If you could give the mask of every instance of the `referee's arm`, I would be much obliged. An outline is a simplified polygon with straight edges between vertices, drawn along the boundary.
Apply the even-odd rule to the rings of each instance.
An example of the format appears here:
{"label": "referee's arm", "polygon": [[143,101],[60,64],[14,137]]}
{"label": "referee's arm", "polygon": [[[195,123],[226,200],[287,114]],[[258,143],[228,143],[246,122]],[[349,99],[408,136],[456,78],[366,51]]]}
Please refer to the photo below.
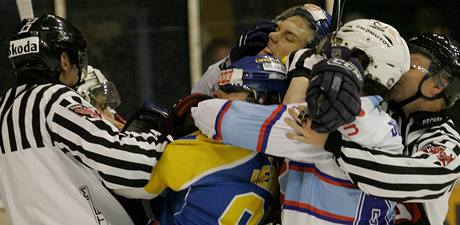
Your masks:
{"label": "referee's arm", "polygon": [[[340,136],[328,139],[325,149],[334,153],[341,168],[348,174],[351,179],[360,189],[369,194],[380,197],[400,202],[405,202],[409,201],[418,202],[423,202],[433,200],[449,192],[459,175],[460,169],[460,160],[458,156],[460,152],[459,141],[454,135],[439,132],[440,128],[433,127],[432,130],[437,132],[429,133],[418,140],[421,140],[419,150],[410,157],[399,154],[390,154],[379,149],[371,149],[363,147],[355,143],[336,139]],[[446,123],[441,126],[451,126]]]}
{"label": "referee's arm", "polygon": [[54,144],[60,149],[66,153],[71,154],[84,164],[98,172],[106,187],[113,190],[117,193],[127,197],[138,198],[149,198],[153,197],[144,190],[144,187],[148,182],[152,168],[157,162],[165,146],[169,141],[167,137],[157,132],[153,131],[146,133],[137,133],[131,132],[128,134],[119,133],[113,125],[94,114],[95,109],[90,106],[78,95],[74,92],[70,90],[61,89],[62,93],[56,101],[50,101],[49,113],[47,113],[47,125]]}

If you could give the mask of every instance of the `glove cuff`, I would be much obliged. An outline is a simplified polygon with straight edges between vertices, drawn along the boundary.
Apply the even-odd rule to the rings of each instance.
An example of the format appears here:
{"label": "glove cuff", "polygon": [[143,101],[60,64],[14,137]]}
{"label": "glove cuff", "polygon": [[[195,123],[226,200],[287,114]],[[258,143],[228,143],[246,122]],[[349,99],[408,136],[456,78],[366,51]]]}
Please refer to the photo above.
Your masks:
{"label": "glove cuff", "polygon": [[338,131],[334,131],[329,134],[325,144],[324,149],[332,153],[333,153],[336,158],[340,158],[341,152],[341,148],[343,145],[342,134]]}

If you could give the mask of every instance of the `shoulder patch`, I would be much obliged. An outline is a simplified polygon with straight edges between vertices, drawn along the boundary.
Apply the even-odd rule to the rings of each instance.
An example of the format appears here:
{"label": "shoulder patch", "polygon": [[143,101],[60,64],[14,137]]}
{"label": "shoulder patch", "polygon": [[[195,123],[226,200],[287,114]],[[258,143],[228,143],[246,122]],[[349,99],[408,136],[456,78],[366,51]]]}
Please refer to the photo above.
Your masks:
{"label": "shoulder patch", "polygon": [[97,118],[101,119],[102,117],[100,113],[95,109],[93,108],[87,107],[81,104],[76,104],[78,105],[73,105],[69,107],[70,110],[75,113],[81,116],[89,118]]}
{"label": "shoulder patch", "polygon": [[456,158],[455,155],[447,152],[447,148],[443,146],[439,145],[427,145],[420,150],[429,154],[435,156],[438,158],[438,162],[442,165],[440,166],[446,166]]}

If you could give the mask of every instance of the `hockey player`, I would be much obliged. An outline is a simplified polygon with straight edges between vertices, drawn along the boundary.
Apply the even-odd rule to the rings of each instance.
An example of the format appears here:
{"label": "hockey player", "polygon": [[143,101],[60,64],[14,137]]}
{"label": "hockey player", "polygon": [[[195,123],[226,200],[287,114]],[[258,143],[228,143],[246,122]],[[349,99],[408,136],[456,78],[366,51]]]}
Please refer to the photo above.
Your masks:
{"label": "hockey player", "polygon": [[[347,175],[338,167],[332,154],[325,152],[318,147],[288,140],[285,133],[293,131],[289,126],[289,111],[299,110],[305,112],[302,105],[254,106],[240,102],[231,103],[217,100],[210,100],[200,103],[196,109],[192,110],[196,124],[206,135],[220,138],[227,143],[286,158],[279,179],[283,201],[282,223],[288,224],[394,224],[395,202],[373,197],[362,192],[351,182]],[[379,105],[382,98],[378,96],[370,96],[359,99],[359,93],[355,93],[353,86],[359,86],[361,76],[365,77],[364,88],[368,94],[375,94],[375,90],[369,89],[368,85],[390,88],[403,72],[409,69],[409,52],[404,40],[393,27],[380,21],[363,19],[349,22],[340,28],[333,39],[333,45],[346,46],[352,49],[333,47],[329,54],[330,59],[326,59],[313,66],[307,57],[303,57],[309,50],[300,50],[290,55],[288,62],[288,77],[305,76],[305,79],[311,79],[310,89],[324,93],[335,91],[333,95],[324,96],[322,102],[325,103],[336,98],[338,103],[333,106],[342,109],[343,117],[335,118],[339,123],[327,121],[323,124],[317,124],[317,129],[335,129],[339,125],[349,121],[350,115],[354,114],[357,106],[361,113],[353,123],[338,127],[344,140],[355,139],[365,142],[367,146],[378,147],[386,147],[388,154],[402,153],[401,138],[395,130],[395,121],[382,111]],[[358,57],[366,72],[359,71],[361,65],[353,61],[353,57]],[[373,129],[377,125],[381,130]],[[372,127],[368,124],[372,120]]]}
{"label": "hockey player", "polygon": [[[460,152],[460,136],[453,123],[444,110],[452,106],[460,97],[460,45],[454,40],[446,36],[433,33],[425,33],[408,40],[411,53],[411,69],[401,77],[391,91],[389,108],[389,112],[398,122],[398,126],[403,138],[404,148],[404,154],[385,154],[381,148],[371,148],[355,141],[343,140],[335,133],[331,133],[326,141],[315,142],[323,145],[336,156],[340,165],[359,188],[372,195],[401,202],[415,202],[405,204],[398,208],[400,212],[399,219],[401,224],[421,224],[442,225],[447,212],[449,195],[455,182],[459,177],[460,161],[458,157]],[[303,131],[304,140],[313,140],[314,131],[308,130]]]}
{"label": "hockey player", "polygon": [[121,130],[126,122],[127,121],[114,110],[121,104],[121,100],[117,89],[115,85],[110,81],[108,81],[104,74],[98,69],[88,65],[87,73],[85,77],[83,78],[83,82],[76,87],[77,92],[88,102],[92,104],[101,114],[103,118],[109,121],[114,125],[120,130]]}
{"label": "hockey player", "polygon": [[110,189],[121,195],[132,198],[150,198],[154,196],[143,189],[149,178],[152,168],[156,163],[169,139],[154,130],[144,133],[136,133],[122,134],[112,125],[102,118],[93,106],[87,102],[71,88],[76,86],[86,72],[86,43],[79,31],[65,19],[52,15],[44,15],[39,17],[22,21],[16,34],[10,40],[9,57],[17,77],[17,85],[9,90],[0,100],[0,192],[13,223],[19,225],[52,224],[67,224],[84,225],[95,224],[128,225],[133,223],[127,214],[106,188]]}
{"label": "hockey player", "polygon": [[[276,195],[278,187],[276,180],[277,174],[274,159],[252,151],[228,145],[209,139],[198,131],[196,131],[168,145],[153,172],[149,183],[145,189],[157,195],[166,190],[166,204],[160,224],[204,225],[209,224],[260,224],[270,212],[270,207],[276,199]],[[287,85],[284,65],[272,56],[254,56],[244,57],[233,64],[231,69],[222,71],[218,86],[214,93],[217,97],[263,104],[271,104],[280,103],[286,89]],[[189,97],[180,102],[176,107],[179,111],[183,111],[181,104],[186,104]]]}
{"label": "hockey player", "polygon": [[236,45],[232,48],[228,57],[210,66],[198,83],[192,88],[192,93],[201,93],[211,95],[213,86],[218,83],[219,74],[221,70],[227,68],[230,64],[245,56],[260,54],[269,54],[282,59],[294,51],[306,47],[314,49],[321,39],[328,34],[331,21],[331,16],[324,10],[313,4],[306,4],[293,7],[285,11],[279,15],[272,21],[264,21],[246,30],[240,37]]}

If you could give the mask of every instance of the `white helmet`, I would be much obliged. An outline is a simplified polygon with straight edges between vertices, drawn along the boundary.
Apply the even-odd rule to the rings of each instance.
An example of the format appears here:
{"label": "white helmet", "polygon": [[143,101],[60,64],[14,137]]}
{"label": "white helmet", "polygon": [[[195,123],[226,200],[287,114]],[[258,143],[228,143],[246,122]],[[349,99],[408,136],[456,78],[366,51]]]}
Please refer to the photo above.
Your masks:
{"label": "white helmet", "polygon": [[333,41],[333,45],[345,46],[351,49],[356,48],[366,53],[369,60],[369,64],[365,71],[366,76],[371,76],[371,79],[378,82],[389,89],[398,81],[403,73],[409,70],[410,64],[410,55],[408,47],[405,41],[400,35],[398,31],[392,26],[377,20],[369,19],[357,19],[344,24],[335,34]]}
{"label": "white helmet", "polygon": [[83,78],[83,82],[77,88],[77,93],[83,97],[87,101],[96,107],[99,107],[104,110],[107,106],[114,109],[120,105],[121,101],[120,97],[117,90],[115,86],[112,82],[108,81],[106,77],[102,73],[100,70],[89,65],[88,64],[86,76]]}

